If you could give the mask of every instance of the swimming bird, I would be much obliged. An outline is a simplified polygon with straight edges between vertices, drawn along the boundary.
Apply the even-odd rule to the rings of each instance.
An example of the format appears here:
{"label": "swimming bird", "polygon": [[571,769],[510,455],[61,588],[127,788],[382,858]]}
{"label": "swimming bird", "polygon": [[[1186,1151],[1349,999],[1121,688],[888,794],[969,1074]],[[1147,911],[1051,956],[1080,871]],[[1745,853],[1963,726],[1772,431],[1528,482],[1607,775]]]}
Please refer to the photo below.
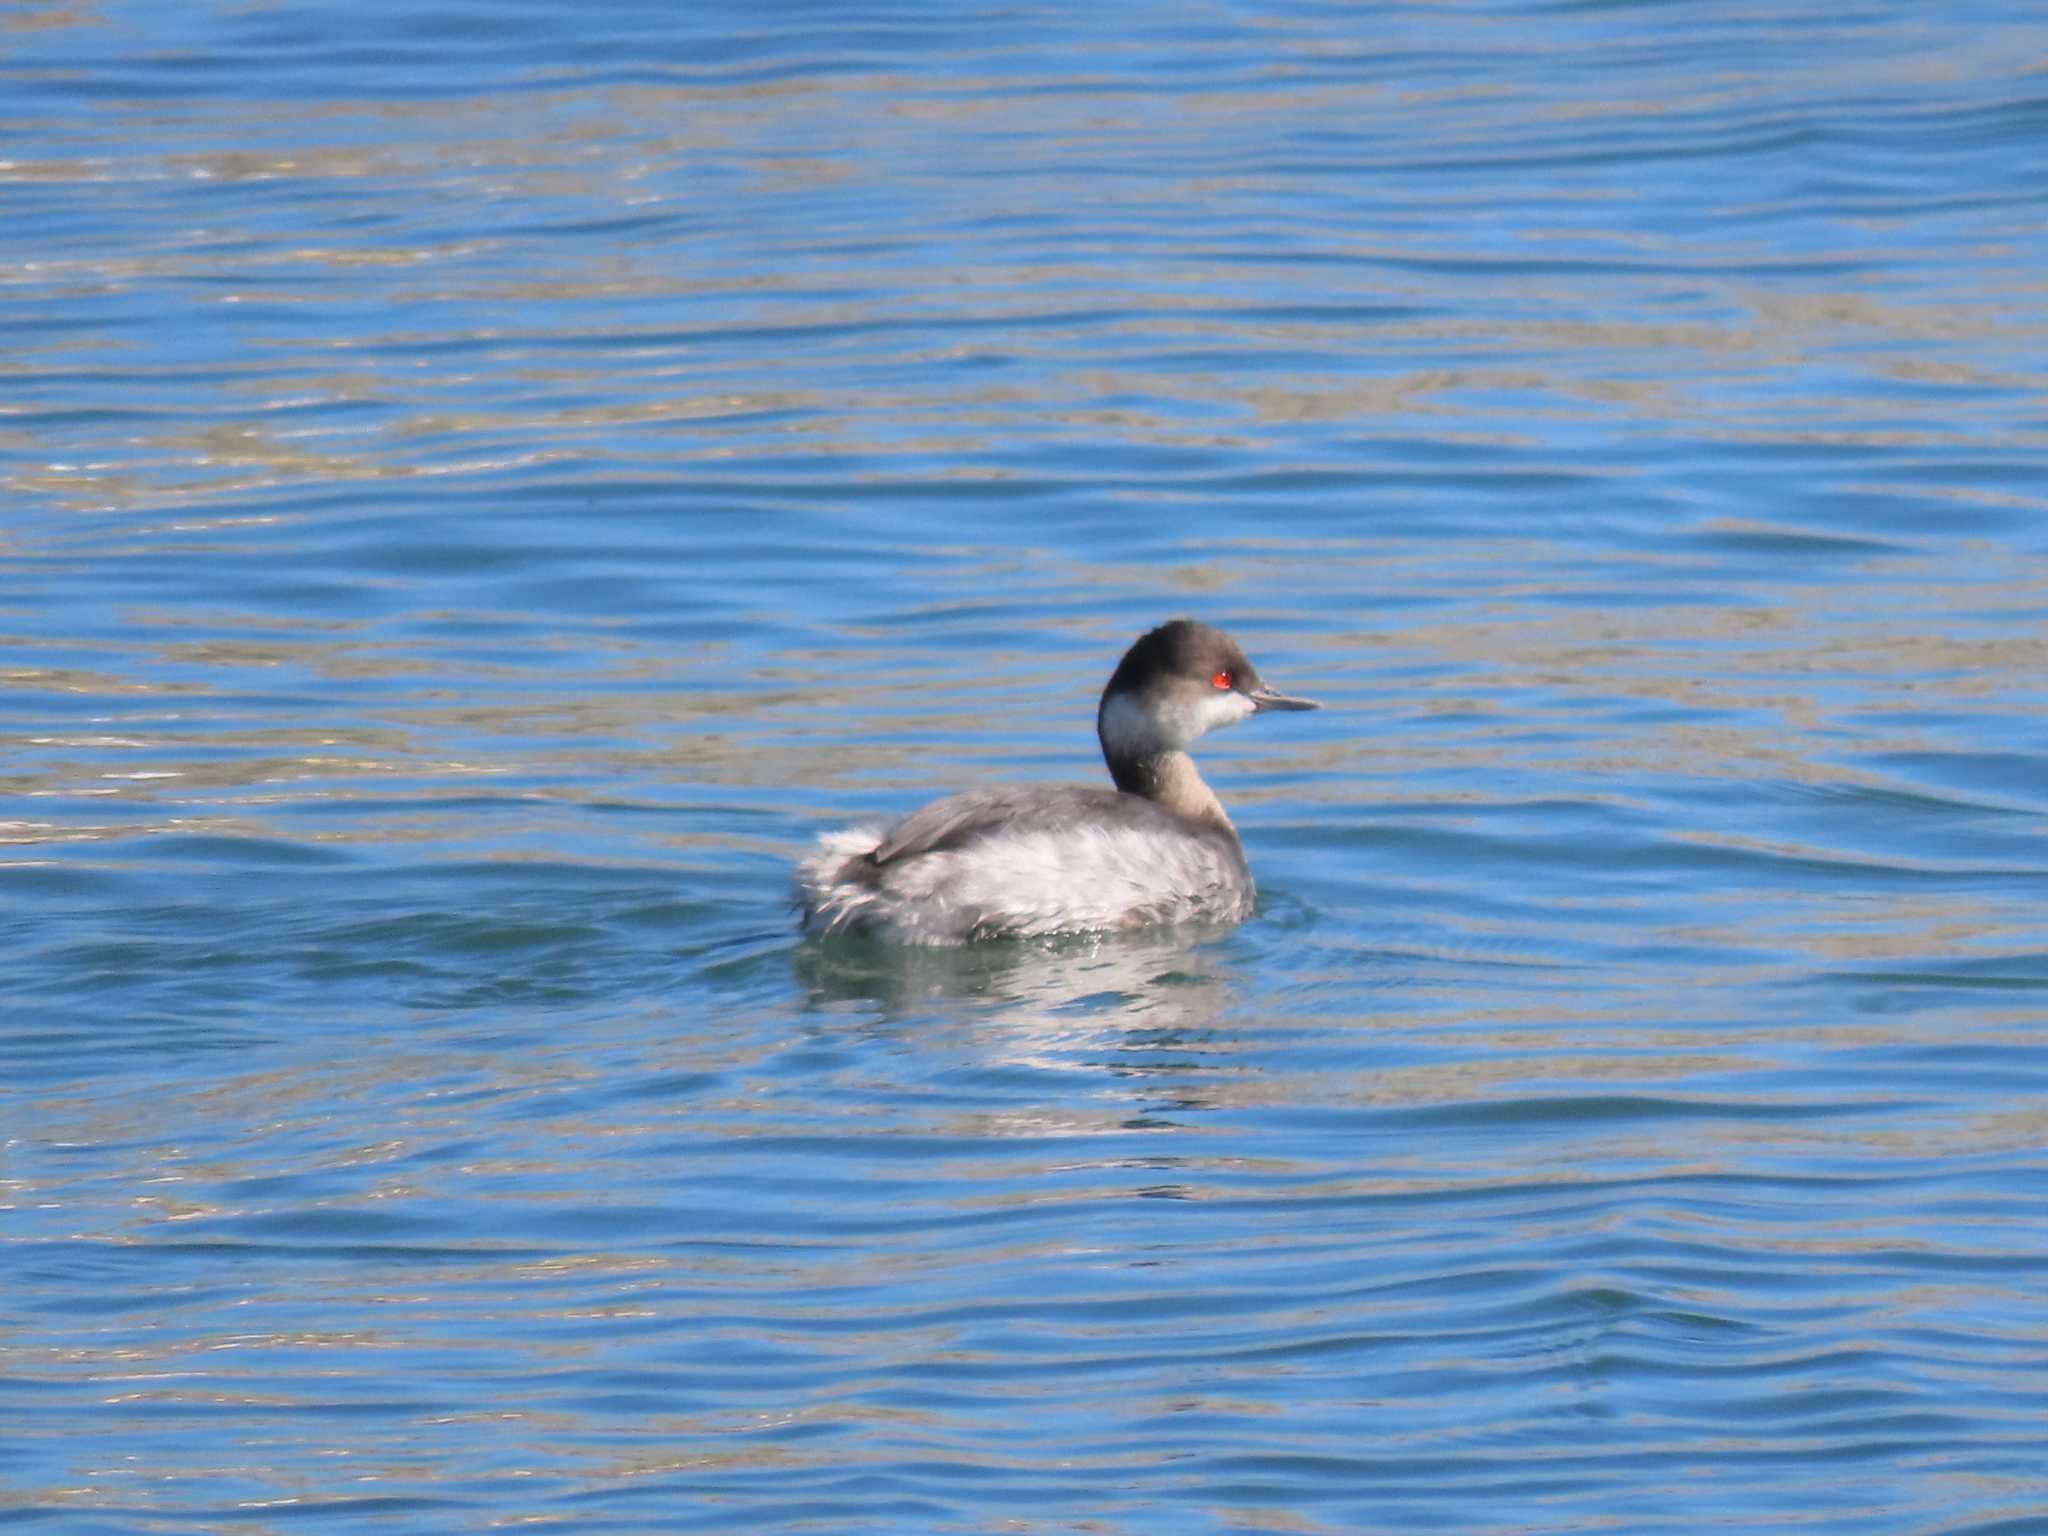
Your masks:
{"label": "swimming bird", "polygon": [[857,932],[900,942],[933,945],[1131,929],[1194,920],[1237,922],[1250,913],[1256,889],[1237,832],[1187,752],[1202,734],[1261,713],[1318,708],[1317,702],[1273,691],[1229,635],[1198,621],[1177,618],[1144,634],[1128,649],[1103,690],[1097,712],[1097,735],[1115,787],[1013,786],[967,791],[935,802],[883,828],[859,827],[826,834],[796,873],[805,927],[827,934]]}

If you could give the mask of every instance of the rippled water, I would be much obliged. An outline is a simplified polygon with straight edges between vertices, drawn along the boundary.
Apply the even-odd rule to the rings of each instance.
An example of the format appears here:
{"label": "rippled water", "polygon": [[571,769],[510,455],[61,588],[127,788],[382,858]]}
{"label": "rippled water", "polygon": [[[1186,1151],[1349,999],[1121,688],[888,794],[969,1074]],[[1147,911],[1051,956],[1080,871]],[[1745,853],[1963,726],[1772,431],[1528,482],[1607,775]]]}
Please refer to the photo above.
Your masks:
{"label": "rippled water", "polygon": [[[484,3],[326,7],[71,1],[0,15],[0,1414],[0,1523],[76,1531],[568,1528],[597,1531],[2048,1531],[2048,497],[2047,30],[2023,7],[1724,5],[913,7]],[[796,941],[786,871],[818,831],[993,778],[1093,780],[1092,695],[1134,632],[1179,611],[1230,625],[1271,678],[1330,706],[1221,737],[1206,755],[1263,883],[1260,914],[1233,934],[924,955]]]}

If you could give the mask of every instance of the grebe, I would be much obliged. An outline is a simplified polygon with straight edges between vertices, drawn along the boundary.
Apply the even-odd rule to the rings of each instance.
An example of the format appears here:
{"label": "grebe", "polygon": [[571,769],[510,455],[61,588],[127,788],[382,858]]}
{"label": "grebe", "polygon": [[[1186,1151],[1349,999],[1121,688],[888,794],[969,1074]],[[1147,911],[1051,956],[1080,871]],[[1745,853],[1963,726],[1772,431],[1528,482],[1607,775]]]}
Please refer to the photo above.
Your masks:
{"label": "grebe", "polygon": [[1274,692],[1227,634],[1197,621],[1177,619],[1152,630],[1130,647],[1106,685],[1098,707],[1097,734],[1115,787],[1012,786],[966,792],[942,799],[883,828],[863,827],[826,834],[796,874],[807,928],[829,934],[857,932],[906,943],[936,945],[1136,928],[1192,920],[1237,922],[1252,910],[1255,886],[1235,829],[1186,751],[1203,733],[1267,711],[1315,709],[1317,702]]}

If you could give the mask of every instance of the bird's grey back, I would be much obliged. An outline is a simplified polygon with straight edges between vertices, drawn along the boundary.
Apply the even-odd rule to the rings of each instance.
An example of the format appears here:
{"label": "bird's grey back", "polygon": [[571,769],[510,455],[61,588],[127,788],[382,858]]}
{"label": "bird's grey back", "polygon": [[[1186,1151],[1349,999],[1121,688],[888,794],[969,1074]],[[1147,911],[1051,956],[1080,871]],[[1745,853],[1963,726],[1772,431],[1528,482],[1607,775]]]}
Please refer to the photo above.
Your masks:
{"label": "bird's grey back", "polygon": [[1193,824],[1142,797],[1107,788],[1075,786],[1011,786],[959,793],[913,812],[880,833],[833,843],[799,874],[810,919],[829,930],[868,929],[928,943],[1130,927],[1192,919],[1236,920],[1249,910],[1253,885],[1241,849],[1230,829]]}
{"label": "bird's grey back", "polygon": [[1078,832],[1116,828],[1168,838],[1189,835],[1182,821],[1142,797],[1102,787],[1018,785],[962,792],[926,806],[892,824],[870,858],[878,865],[923,854],[959,849],[981,839],[1005,833]]}

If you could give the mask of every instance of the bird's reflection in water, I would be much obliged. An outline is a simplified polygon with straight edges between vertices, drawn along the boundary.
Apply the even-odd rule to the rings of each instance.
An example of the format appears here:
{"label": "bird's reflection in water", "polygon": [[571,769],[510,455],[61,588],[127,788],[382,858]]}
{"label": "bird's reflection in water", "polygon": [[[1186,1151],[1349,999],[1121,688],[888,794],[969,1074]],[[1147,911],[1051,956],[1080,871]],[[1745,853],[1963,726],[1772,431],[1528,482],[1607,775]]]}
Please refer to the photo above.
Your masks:
{"label": "bird's reflection in water", "polygon": [[1228,925],[1188,926],[1143,932],[1034,941],[1004,941],[948,948],[908,946],[851,937],[806,941],[796,948],[793,962],[814,1011],[844,1012],[850,1005],[877,1010],[883,1022],[940,1015],[1002,1021],[1007,1031],[1023,1039],[1039,1032],[1068,1038],[1079,1025],[1094,1034],[1107,1029],[1182,1032],[1209,1029],[1236,999],[1235,970],[1225,949],[1214,942],[1229,931]]}
{"label": "bird's reflection in water", "polygon": [[1243,956],[1221,925],[1037,942],[1017,941],[941,949],[845,938],[801,943],[793,961],[811,997],[811,1037],[859,1038],[880,1053],[857,1058],[886,1085],[897,1125],[920,1127],[974,1164],[961,1199],[985,1201],[992,1148],[1022,1141],[1037,1150],[1001,1156],[1066,1182],[1105,1181],[1123,1194],[1185,1194],[1196,1146],[1181,1139],[1194,1123],[1229,1105],[1232,1082],[1245,1072],[1245,1028]]}

